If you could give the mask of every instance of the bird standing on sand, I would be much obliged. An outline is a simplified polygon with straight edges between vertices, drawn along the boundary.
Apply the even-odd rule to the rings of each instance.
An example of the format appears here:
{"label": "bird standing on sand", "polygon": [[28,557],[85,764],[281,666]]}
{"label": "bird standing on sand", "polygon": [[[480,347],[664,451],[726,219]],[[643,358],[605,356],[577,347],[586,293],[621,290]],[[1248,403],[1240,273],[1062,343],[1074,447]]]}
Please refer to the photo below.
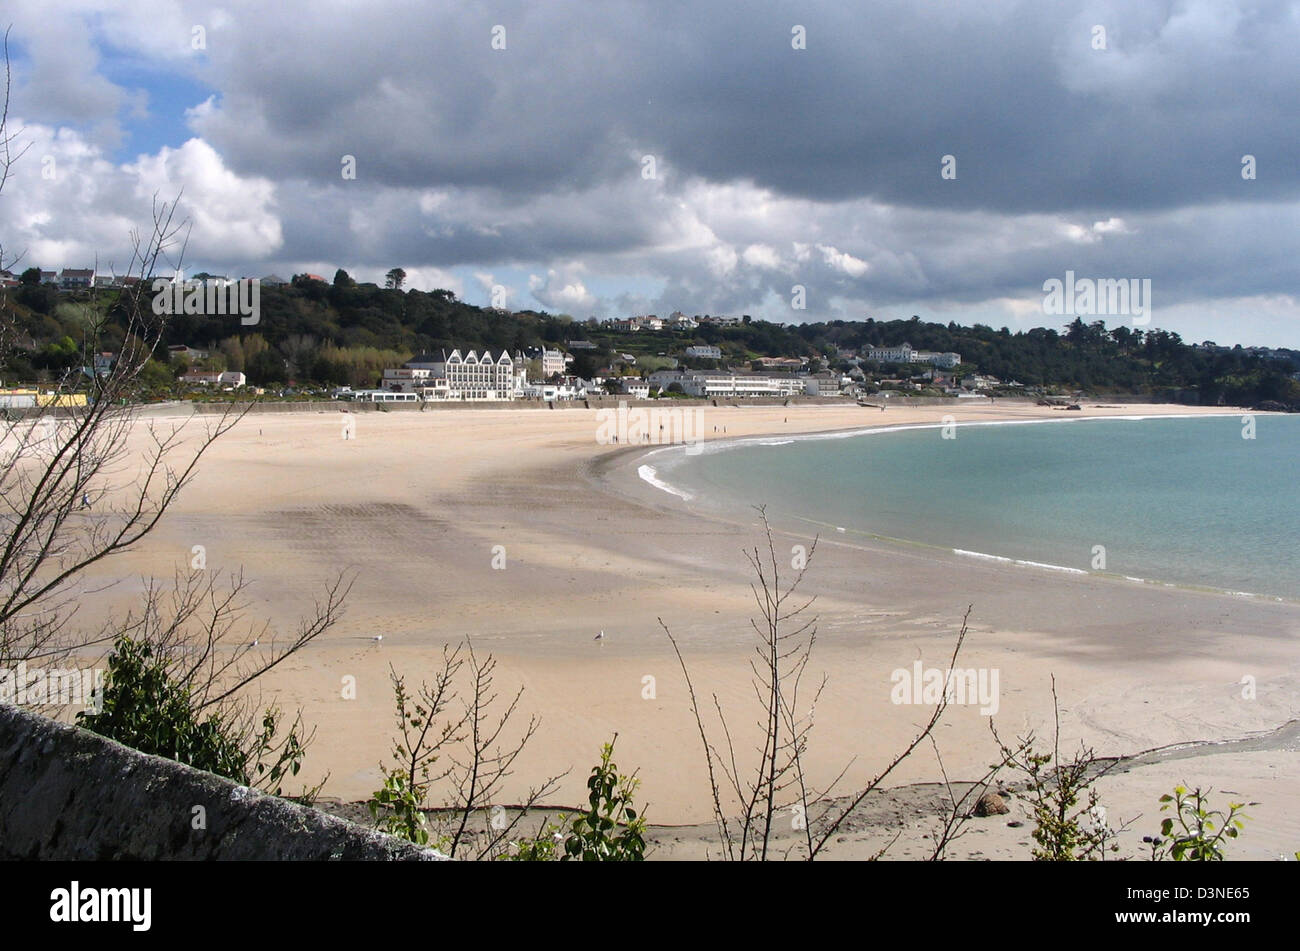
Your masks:
{"label": "bird standing on sand", "polygon": [[605,633],[603,629],[592,639],[599,641],[605,639]]}
{"label": "bird standing on sand", "polygon": [[377,642],[381,642],[383,638],[383,637],[382,633],[381,635],[377,635],[372,638],[373,641]]}

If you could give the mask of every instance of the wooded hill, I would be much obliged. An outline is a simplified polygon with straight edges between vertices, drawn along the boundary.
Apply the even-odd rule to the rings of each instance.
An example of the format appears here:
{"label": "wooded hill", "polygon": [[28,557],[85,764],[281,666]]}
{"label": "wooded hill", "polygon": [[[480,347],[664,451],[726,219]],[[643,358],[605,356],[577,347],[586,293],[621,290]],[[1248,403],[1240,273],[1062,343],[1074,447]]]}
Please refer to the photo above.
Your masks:
{"label": "wooded hill", "polygon": [[[1256,405],[1269,400],[1300,409],[1300,352],[1278,349],[1266,354],[1183,342],[1176,332],[1076,320],[1060,329],[1017,330],[925,322],[918,318],[783,325],[748,316],[732,327],[704,324],[692,331],[615,332],[596,323],[534,311],[507,312],[463,303],[450,290],[408,291],[356,283],[340,270],[331,284],[298,276],[287,286],[261,288],[259,323],[243,327],[238,316],[175,315],[169,318],[164,343],[210,351],[206,367],[244,371],[252,384],[303,383],[373,386],[384,366],[395,366],[417,353],[443,348],[513,351],[542,346],[567,349],[569,340],[588,340],[596,348],[575,350],[572,371],[588,377],[628,352],[637,358],[637,369],[666,365],[694,343],[720,346],[724,364],[742,365],[759,356],[807,356],[823,366],[846,367],[842,353],[906,342],[917,349],[961,353],[960,373],[984,373],[1006,381],[1099,393],[1124,392],[1210,403]],[[85,363],[88,351],[114,351],[121,343],[126,290],[62,293],[50,287],[30,284],[0,291],[6,346],[0,373],[5,383],[50,381]],[[162,387],[182,369],[160,354],[146,381]],[[89,328],[105,327],[97,340]]]}

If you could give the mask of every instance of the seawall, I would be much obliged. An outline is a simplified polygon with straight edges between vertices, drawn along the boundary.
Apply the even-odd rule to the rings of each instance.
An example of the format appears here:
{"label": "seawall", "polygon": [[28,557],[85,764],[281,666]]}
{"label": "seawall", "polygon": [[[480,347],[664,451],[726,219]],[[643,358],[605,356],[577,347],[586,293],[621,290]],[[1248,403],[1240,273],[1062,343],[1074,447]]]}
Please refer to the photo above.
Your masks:
{"label": "seawall", "polygon": [[293,802],[277,798],[164,758],[144,754],[90,732],[6,705],[0,705],[0,860],[317,860],[424,861],[446,859],[443,855]]}

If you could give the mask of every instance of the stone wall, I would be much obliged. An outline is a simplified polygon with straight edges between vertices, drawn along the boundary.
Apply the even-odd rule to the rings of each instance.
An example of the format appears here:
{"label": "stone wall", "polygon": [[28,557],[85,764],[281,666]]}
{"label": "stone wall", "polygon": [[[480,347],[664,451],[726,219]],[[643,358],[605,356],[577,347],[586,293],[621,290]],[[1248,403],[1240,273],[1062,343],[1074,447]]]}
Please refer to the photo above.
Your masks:
{"label": "stone wall", "polygon": [[225,779],[158,757],[146,755],[87,731],[0,704],[0,860],[440,860],[444,856],[304,806],[259,793]]}
{"label": "stone wall", "polygon": [[[843,397],[759,397],[706,399],[692,398],[641,399],[616,395],[602,395],[573,400],[544,401],[539,399],[520,399],[508,401],[431,401],[427,403],[373,403],[358,401],[274,402],[258,402],[253,405],[252,413],[315,413],[348,411],[357,413],[378,412],[427,412],[473,410],[551,410],[616,408],[621,401],[631,407],[657,407],[661,408],[724,405],[757,406],[853,404],[853,400]],[[195,414],[212,415],[224,412],[229,403],[176,403],[143,408],[142,415],[173,415],[190,407]]]}

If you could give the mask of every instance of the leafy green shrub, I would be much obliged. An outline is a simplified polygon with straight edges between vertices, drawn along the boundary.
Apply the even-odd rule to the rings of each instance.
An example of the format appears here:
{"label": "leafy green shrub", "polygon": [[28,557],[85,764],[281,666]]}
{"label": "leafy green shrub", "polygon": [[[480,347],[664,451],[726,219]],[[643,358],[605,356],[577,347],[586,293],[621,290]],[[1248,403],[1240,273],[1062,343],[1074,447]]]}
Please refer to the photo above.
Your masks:
{"label": "leafy green shrub", "polygon": [[110,657],[100,712],[82,711],[76,715],[81,726],[145,753],[161,756],[246,783],[245,759],[238,745],[229,737],[219,714],[214,712],[206,717],[195,716],[188,692],[170,677],[165,663],[158,658],[150,645],[123,638],[118,640]]}
{"label": "leafy green shrub", "polygon": [[607,861],[640,861],[644,859],[646,821],[634,808],[633,796],[640,782],[633,776],[621,776],[612,760],[614,741],[603,745],[600,763],[593,769],[587,785],[589,792],[589,810],[573,819],[564,842],[564,852],[560,860]]}
{"label": "leafy green shrub", "polygon": [[367,805],[377,828],[391,835],[402,838],[421,846],[429,845],[429,833],[426,820],[421,808],[423,793],[410,785],[406,774],[399,770],[386,771],[383,786],[373,794]]}
{"label": "leafy green shrub", "polygon": [[265,709],[259,728],[241,724],[233,707],[208,707],[200,704],[150,644],[119,636],[109,657],[103,693],[97,709],[77,713],[79,726],[145,753],[161,756],[250,786],[257,785],[276,796],[282,794],[280,783],[286,776],[298,774],[306,749],[300,721],[295,720],[286,737],[277,742],[281,718],[278,708]]}
{"label": "leafy green shrub", "polygon": [[1236,838],[1243,827],[1242,819],[1247,818],[1241,811],[1245,804],[1228,802],[1228,812],[1208,809],[1208,796],[1199,787],[1189,793],[1184,786],[1176,786],[1172,794],[1163,795],[1160,799],[1162,813],[1173,808],[1175,814],[1162,820],[1160,835],[1144,837],[1143,842],[1150,845],[1152,860],[1193,861],[1222,861],[1224,857],[1223,845],[1226,839]]}

